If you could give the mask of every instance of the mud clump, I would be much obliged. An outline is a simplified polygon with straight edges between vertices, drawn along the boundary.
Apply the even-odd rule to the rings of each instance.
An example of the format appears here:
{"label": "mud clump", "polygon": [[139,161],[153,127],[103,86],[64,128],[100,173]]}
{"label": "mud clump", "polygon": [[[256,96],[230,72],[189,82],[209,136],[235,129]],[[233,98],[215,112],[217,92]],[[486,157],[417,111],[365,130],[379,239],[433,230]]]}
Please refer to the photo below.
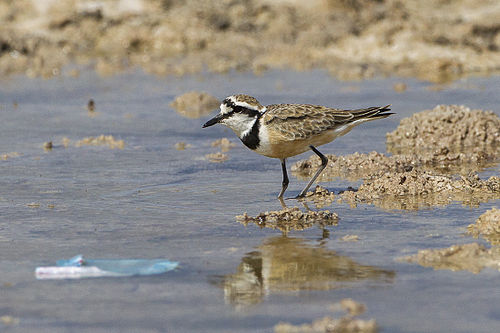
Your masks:
{"label": "mud clump", "polygon": [[230,149],[235,147],[237,145],[233,143],[228,139],[226,138],[222,138],[214,141],[211,144],[212,147],[220,147],[222,153],[227,152],[230,150]]}
{"label": "mud clump", "polygon": [[401,82],[397,83],[396,82],[393,86],[393,90],[400,93],[405,92],[407,89],[407,85],[405,83]]}
{"label": "mud clump", "polygon": [[205,157],[207,159],[211,162],[214,163],[220,163],[224,162],[228,160],[228,156],[225,154],[221,152],[218,152],[214,153],[206,154]]}
{"label": "mud clump", "polygon": [[192,91],[176,97],[170,105],[173,108],[180,114],[188,118],[194,119],[202,117],[210,114],[219,107],[220,101],[216,98],[204,92],[200,92]]}
{"label": "mud clump", "polygon": [[87,145],[90,146],[107,146],[112,149],[118,148],[119,149],[123,149],[125,145],[124,141],[122,140],[117,140],[111,135],[101,135],[97,137],[88,137],[78,141],[75,144],[76,147],[79,147]]}
{"label": "mud clump", "polygon": [[366,307],[364,304],[357,302],[350,298],[346,298],[341,300],[340,303],[341,308],[346,311],[351,316],[357,316],[362,314],[366,311]]}
{"label": "mud clump", "polygon": [[65,137],[64,136],[61,140],[61,145],[65,148],[66,148],[70,145],[71,141],[69,138]]}
{"label": "mud clump", "polygon": [[417,113],[408,118],[402,119],[400,124],[396,130],[387,134],[387,144],[390,151],[401,153],[397,148],[414,151],[424,147],[428,149],[457,149],[471,147],[500,146],[500,117],[491,111],[476,110],[472,110],[468,107],[455,105],[438,105],[433,109]]}
{"label": "mud clump", "polygon": [[467,228],[467,232],[476,238],[481,236],[487,240],[493,245],[500,245],[500,209],[496,208],[492,208],[483,214],[476,220],[475,224],[470,224]]}
{"label": "mud clump", "polygon": [[319,185],[317,185],[313,191],[308,191],[305,196],[304,200],[313,202],[317,208],[322,208],[331,205],[335,198],[335,194],[327,189]]}
{"label": "mud clump", "polygon": [[14,325],[18,325],[20,321],[19,318],[8,315],[4,315],[0,316],[0,321],[3,325],[8,326]]}
{"label": "mud clump", "polygon": [[269,68],[287,68],[297,70],[323,68],[340,79],[358,79],[381,75],[414,76],[434,82],[446,82],[471,73],[489,73],[499,70],[500,30],[499,20],[500,10],[498,3],[487,0],[431,1],[366,1],[320,0],[304,2],[296,1],[245,0],[227,1],[166,1],[162,0],[100,1],[77,0],[63,2],[27,0],[4,2],[0,5],[0,74],[24,73],[30,76],[51,77],[61,75],[61,68],[68,63],[91,63],[99,73],[107,75],[132,67],[141,67],[147,72],[163,75],[181,75],[201,72],[205,70],[220,73],[236,70],[260,72]]}
{"label": "mud clump", "polygon": [[425,267],[432,267],[435,269],[446,269],[454,271],[466,270],[474,273],[478,273],[485,268],[492,268],[500,271],[500,247],[486,248],[482,245],[475,243],[460,245],[454,245],[448,248],[440,249],[429,249],[421,250],[415,255],[399,258],[404,261],[417,263]]}
{"label": "mud clump", "polygon": [[360,239],[358,235],[344,235],[341,239],[342,241],[347,242],[356,242],[360,240],[358,239]]}
{"label": "mud clump", "polygon": [[279,323],[274,328],[274,333],[313,333],[322,332],[326,333],[331,332],[354,333],[374,333],[378,332],[376,321],[372,319],[370,320],[355,319],[348,316],[339,318],[334,318],[328,316],[315,320],[310,324],[295,325],[288,323]]}
{"label": "mud clump", "polygon": [[292,208],[284,208],[279,211],[270,211],[262,212],[255,217],[250,217],[246,212],[242,215],[236,216],[236,220],[246,226],[250,223],[253,223],[262,228],[268,228],[281,230],[283,232],[288,232],[292,230],[303,230],[311,227],[315,225],[322,227],[333,225],[337,225],[338,221],[338,215],[327,210],[323,211],[312,211],[302,212],[297,206]]}
{"label": "mud clump", "polygon": [[222,138],[214,141],[211,144],[212,147],[218,147],[222,150],[219,152],[207,154],[204,156],[211,162],[216,163],[220,163],[225,161],[229,159],[228,158],[227,154],[224,154],[227,152],[232,148],[236,146],[235,144],[230,141],[226,138]]}
{"label": "mud clump", "polygon": [[49,142],[45,142],[43,145],[43,149],[46,151],[51,151],[53,149],[53,145],[52,141],[47,141]]}
{"label": "mud clump", "polygon": [[5,161],[9,159],[18,157],[21,155],[17,152],[12,152],[8,153],[0,154],[0,160],[4,160]]}
{"label": "mud clump", "polygon": [[351,299],[343,299],[338,303],[334,304],[330,307],[333,311],[337,311],[338,307],[349,313],[341,318],[333,318],[329,316],[315,320],[310,324],[295,325],[288,323],[279,323],[274,328],[274,333],[313,333],[326,332],[359,333],[374,333],[378,331],[377,325],[375,319],[365,320],[358,319],[354,317],[365,312],[366,307],[364,304],[356,302]]}
{"label": "mud clump", "polygon": [[184,149],[189,148],[193,147],[191,145],[184,142],[176,142],[174,146],[176,150],[181,151],[186,150]]}

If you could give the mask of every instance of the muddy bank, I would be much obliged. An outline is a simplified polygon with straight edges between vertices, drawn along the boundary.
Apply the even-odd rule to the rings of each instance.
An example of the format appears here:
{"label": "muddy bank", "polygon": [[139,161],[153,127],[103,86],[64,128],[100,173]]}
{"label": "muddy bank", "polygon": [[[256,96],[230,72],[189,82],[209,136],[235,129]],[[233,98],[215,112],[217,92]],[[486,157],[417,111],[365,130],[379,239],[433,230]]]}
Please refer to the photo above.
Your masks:
{"label": "muddy bank", "polygon": [[500,271],[500,247],[493,247],[488,249],[482,245],[475,243],[460,245],[454,245],[448,248],[440,249],[429,249],[421,250],[414,255],[401,258],[399,260],[417,263],[425,267],[431,267],[435,269],[445,269],[455,271],[465,270],[470,272],[477,273],[486,268],[492,268]]}
{"label": "muddy bank", "polygon": [[[247,0],[227,1],[184,1],[180,2],[157,0],[102,1],[74,0],[65,2],[24,0],[0,3],[0,75],[23,73],[29,76],[51,77],[61,75],[62,66],[71,63],[91,64],[100,74],[111,74],[133,66],[138,66],[148,72],[163,75],[180,75],[200,72],[205,69],[219,73],[237,70],[260,72],[270,68],[286,68],[300,70],[323,68],[340,79],[357,79],[383,75],[412,76],[435,82],[447,82],[463,75],[487,73],[500,70],[500,3],[484,0],[434,1],[402,1],[398,0],[370,1],[318,0],[306,2],[294,1]],[[72,70],[69,75],[78,75],[78,70]]]}
{"label": "muddy bank", "polygon": [[500,199],[500,177],[491,177],[482,181],[476,173],[467,177],[461,176],[457,178],[450,176],[434,174],[426,171],[413,170],[408,172],[396,173],[387,173],[371,179],[366,179],[357,191],[346,191],[340,194],[341,200],[355,207],[357,203],[371,203],[386,209],[407,209],[412,210],[427,207],[447,205],[454,201],[461,202],[465,205],[477,207],[479,203],[497,199]]}
{"label": "muddy bank", "polygon": [[[384,172],[401,172],[410,171],[415,168],[446,174],[467,174],[474,171],[480,171],[487,167],[496,166],[500,153],[497,147],[490,147],[472,147],[458,152],[454,152],[447,148],[438,149],[429,151],[425,150],[416,153],[406,152],[405,154],[389,155],[374,151],[366,154],[355,153],[343,156],[331,154],[325,154],[329,159],[327,167],[318,178],[321,181],[329,181],[336,177],[348,179],[353,181]],[[309,179],[321,165],[321,160],[315,154],[308,158],[294,163],[291,168],[292,174],[300,179]]]}

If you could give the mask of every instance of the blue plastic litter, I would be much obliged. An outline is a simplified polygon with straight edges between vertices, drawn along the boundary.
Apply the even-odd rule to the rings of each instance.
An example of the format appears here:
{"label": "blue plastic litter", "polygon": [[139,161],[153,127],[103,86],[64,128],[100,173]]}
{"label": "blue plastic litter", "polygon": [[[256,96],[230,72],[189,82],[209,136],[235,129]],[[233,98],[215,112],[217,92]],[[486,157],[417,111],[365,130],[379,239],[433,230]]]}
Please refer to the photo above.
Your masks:
{"label": "blue plastic litter", "polygon": [[82,255],[78,255],[68,260],[60,260],[56,262],[57,266],[41,267],[37,268],[35,274],[38,279],[59,279],[93,277],[112,276],[116,277],[125,276],[138,276],[161,274],[173,270],[178,267],[179,263],[163,259],[155,259],[151,260],[145,259],[85,259]]}

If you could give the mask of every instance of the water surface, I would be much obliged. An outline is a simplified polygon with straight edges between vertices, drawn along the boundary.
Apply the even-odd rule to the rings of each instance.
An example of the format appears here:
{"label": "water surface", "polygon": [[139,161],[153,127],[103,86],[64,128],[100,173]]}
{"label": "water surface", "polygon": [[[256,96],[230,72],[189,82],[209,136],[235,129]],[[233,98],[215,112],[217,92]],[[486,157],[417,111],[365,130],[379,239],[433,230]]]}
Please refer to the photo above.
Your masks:
{"label": "water surface", "polygon": [[[387,211],[364,204],[355,209],[336,203],[327,208],[339,214],[339,223],[326,231],[316,228],[292,232],[285,237],[281,232],[237,223],[234,216],[247,212],[251,215],[281,208],[277,197],[281,181],[280,162],[250,152],[237,141],[232,132],[220,126],[200,129],[206,119],[186,119],[168,107],[175,96],[191,90],[203,90],[221,99],[233,93],[246,93],[257,97],[262,104],[287,102],[321,104],[347,108],[391,104],[397,114],[383,121],[366,123],[320,150],[324,153],[344,154],[385,150],[385,133],[394,129],[402,118],[439,104],[464,104],[472,108],[495,109],[500,105],[500,77],[461,80],[439,90],[429,89],[430,85],[416,80],[396,78],[341,83],[321,71],[301,73],[273,71],[260,76],[243,73],[162,79],[136,72],[105,78],[86,71],[80,77],[49,80],[34,80],[18,77],[0,82],[0,154],[17,152],[21,155],[0,162],[0,315],[16,317],[20,322],[0,327],[9,332],[246,332],[269,331],[280,321],[302,324],[332,314],[328,306],[347,296],[366,304],[368,310],[361,318],[375,318],[382,332],[491,332],[500,326],[498,271],[487,269],[478,274],[434,270],[394,260],[424,248],[437,248],[474,241],[464,234],[465,227],[490,208],[500,204],[496,201],[469,208],[458,203],[439,208],[414,211]],[[160,276],[59,281],[36,281],[34,269],[77,254],[92,258],[167,258],[182,263],[177,271]],[[63,136],[72,141],[108,133],[125,141],[125,148],[61,146]],[[229,160],[218,164],[208,162],[203,155],[219,151],[209,144],[219,137],[227,137],[239,145],[228,152]],[[336,178],[323,186],[336,191],[359,184]],[[296,195],[306,183],[292,176],[287,195]],[[96,116],[90,117],[85,107],[91,97],[96,103]],[[409,88],[401,94],[392,90],[395,82],[405,82]],[[482,171],[481,178],[499,174],[498,166]],[[180,152],[173,145],[183,140],[192,147]],[[359,242],[341,242],[342,236],[356,234]],[[47,153],[41,146],[51,140],[55,147]],[[289,164],[308,155],[292,158]],[[290,200],[288,206],[300,205]]]}

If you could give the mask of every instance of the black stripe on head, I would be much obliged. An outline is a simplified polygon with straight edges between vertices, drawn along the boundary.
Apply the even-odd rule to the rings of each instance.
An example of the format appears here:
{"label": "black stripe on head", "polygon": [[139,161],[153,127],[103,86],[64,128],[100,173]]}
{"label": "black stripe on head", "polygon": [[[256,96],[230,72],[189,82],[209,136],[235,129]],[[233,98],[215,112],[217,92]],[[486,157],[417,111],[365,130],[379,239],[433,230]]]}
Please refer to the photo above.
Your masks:
{"label": "black stripe on head", "polygon": [[225,98],[222,103],[226,105],[228,107],[232,109],[231,111],[227,113],[222,116],[222,119],[228,118],[235,113],[239,113],[248,115],[249,117],[253,117],[257,116],[259,119],[261,115],[260,111],[242,106],[238,105],[228,98]]}

